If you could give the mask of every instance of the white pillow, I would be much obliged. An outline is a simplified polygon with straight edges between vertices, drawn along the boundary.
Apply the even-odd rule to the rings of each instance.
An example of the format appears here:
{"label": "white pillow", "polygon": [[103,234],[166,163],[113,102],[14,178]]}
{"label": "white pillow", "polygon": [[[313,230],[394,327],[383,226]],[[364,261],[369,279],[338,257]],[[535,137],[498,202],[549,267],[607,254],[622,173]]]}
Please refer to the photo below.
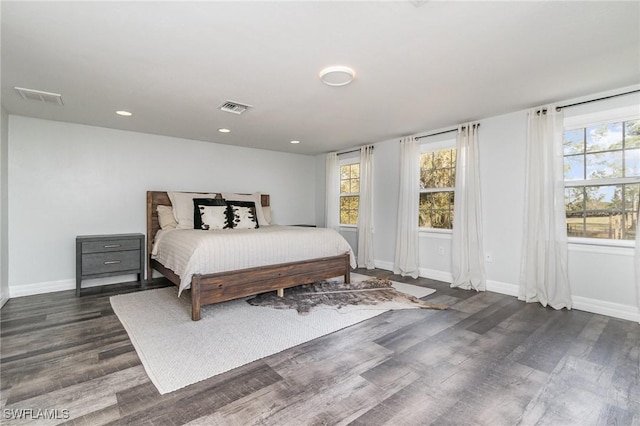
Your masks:
{"label": "white pillow", "polygon": [[173,207],[173,214],[177,224],[176,229],[194,229],[194,207],[193,198],[216,198],[216,194],[175,192],[167,192],[168,195]]}
{"label": "white pillow", "polygon": [[173,210],[171,206],[159,205],[157,207],[157,212],[159,224],[161,229],[175,229],[177,225],[176,221],[173,214]]}
{"label": "white pillow", "polygon": [[259,226],[270,225],[270,221],[266,218],[264,213],[261,201],[261,194],[258,192],[248,195],[233,193],[222,193],[223,198],[228,201],[251,201],[255,203],[256,207],[256,212]]}

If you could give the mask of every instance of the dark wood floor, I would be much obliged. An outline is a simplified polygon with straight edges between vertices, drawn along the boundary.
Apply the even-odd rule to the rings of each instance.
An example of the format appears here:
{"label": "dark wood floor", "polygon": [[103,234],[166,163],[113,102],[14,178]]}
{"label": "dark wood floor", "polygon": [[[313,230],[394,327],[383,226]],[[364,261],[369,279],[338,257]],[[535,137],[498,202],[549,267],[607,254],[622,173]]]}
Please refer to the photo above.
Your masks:
{"label": "dark wood floor", "polygon": [[[9,419],[22,409],[32,409],[32,418],[40,414],[37,409],[55,410],[59,420],[31,422],[37,424],[213,425],[217,424],[310,425],[340,424],[371,425],[640,425],[640,324],[579,311],[556,311],[533,304],[525,304],[510,296],[450,289],[446,284],[420,278],[417,283],[438,289],[428,300],[452,306],[448,311],[416,310],[394,311],[169,394],[160,395],[146,375],[128,336],[110,307],[108,291],[76,298],[73,291],[11,299],[1,311],[0,355],[2,424],[30,424]],[[370,274],[389,274],[382,270],[357,271]],[[124,285],[114,291],[135,291]]]}

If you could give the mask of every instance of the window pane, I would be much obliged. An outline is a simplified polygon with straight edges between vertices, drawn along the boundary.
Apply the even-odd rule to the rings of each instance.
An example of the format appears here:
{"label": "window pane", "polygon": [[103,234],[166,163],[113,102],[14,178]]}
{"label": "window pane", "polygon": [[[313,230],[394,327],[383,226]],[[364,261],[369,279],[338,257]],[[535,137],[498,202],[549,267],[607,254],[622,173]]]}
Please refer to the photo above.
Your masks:
{"label": "window pane", "polygon": [[432,173],[434,177],[434,183],[432,187],[435,188],[440,188],[445,187],[443,183],[448,182],[448,171],[445,169],[437,169],[432,172]]}
{"label": "window pane", "polygon": [[636,212],[628,212],[624,215],[624,219],[625,223],[624,230],[623,239],[628,240],[634,240],[636,236],[636,227],[638,216],[637,210]]}
{"label": "window pane", "polygon": [[[572,212],[582,212],[584,209],[584,191],[582,187],[577,187],[573,188],[565,188],[565,204],[567,213]],[[566,216],[569,217],[569,215]]]}
{"label": "window pane", "polygon": [[351,167],[351,176],[349,176],[353,179],[354,178],[359,178],[360,174],[359,171],[359,164],[352,164]]}
{"label": "window pane", "polygon": [[604,186],[585,186],[586,202],[586,210],[598,210],[621,209],[621,185],[608,185]]}
{"label": "window pane", "polygon": [[625,197],[625,211],[639,212],[638,211],[640,204],[640,184],[628,184],[624,185]]}
{"label": "window pane", "polygon": [[634,147],[640,147],[640,120],[633,120],[625,122],[625,148]]}
{"label": "window pane", "polygon": [[437,188],[449,188],[455,186],[455,173],[456,149],[446,149],[430,153],[421,154],[420,163],[420,189]]}
{"label": "window pane", "polygon": [[610,123],[607,124],[596,126],[586,128],[586,150],[590,152],[598,151],[602,151],[622,148],[622,123]]}
{"label": "window pane", "polygon": [[436,167],[441,168],[448,168],[452,167],[452,162],[453,156],[452,154],[453,150],[449,149],[446,150],[442,150],[435,152],[435,159]]}
{"label": "window pane", "polygon": [[451,188],[455,187],[455,169],[445,169],[444,171],[443,178],[442,187],[445,188]]}
{"label": "window pane", "polygon": [[349,217],[348,211],[341,211],[340,214],[340,223],[343,224],[348,224],[348,215]]}
{"label": "window pane", "polygon": [[428,210],[424,209],[420,209],[419,216],[419,227],[422,228],[430,228],[432,227]]}
{"label": "window pane", "polygon": [[[420,186],[421,190],[447,188],[455,188],[456,148],[449,148],[433,152],[421,154],[420,159]],[[452,229],[453,215],[454,191],[445,191],[441,192],[425,192],[420,194],[419,211],[419,226],[422,228],[433,228]]]}
{"label": "window pane", "polygon": [[433,176],[432,172],[433,168],[433,164],[432,160],[433,156],[433,153],[425,153],[421,154],[420,161],[420,188],[422,189],[434,187]]}
{"label": "window pane", "polygon": [[349,187],[350,180],[340,181],[340,192],[343,193],[349,193],[350,185]]}
{"label": "window pane", "polygon": [[433,172],[432,170],[425,169],[421,169],[420,174],[420,189],[432,188],[435,187],[435,182]]}
{"label": "window pane", "polygon": [[629,149],[624,151],[625,159],[625,177],[640,176],[640,149]]}
{"label": "window pane", "polygon": [[587,179],[592,179],[611,178],[622,177],[622,151],[618,151],[614,152],[604,152],[593,154],[586,154],[586,175]]}
{"label": "window pane", "polygon": [[351,193],[359,193],[359,179],[352,179],[351,182]]}
{"label": "window pane", "polygon": [[359,197],[355,196],[356,197],[352,197],[352,209],[356,210],[357,211],[359,207]]}
{"label": "window pane", "polygon": [[346,180],[350,178],[350,169],[349,165],[343,165],[345,166],[341,166],[340,171],[341,176],[340,179],[342,180]]}
{"label": "window pane", "polygon": [[568,156],[564,158],[564,176],[565,180],[584,180],[584,155],[575,155],[573,156]]}
{"label": "window pane", "polygon": [[[565,181],[587,179],[601,180],[640,177],[640,120],[628,120],[630,121],[604,124],[564,132],[563,148],[565,156],[564,161]],[[622,184],[592,185],[565,188],[565,200],[568,236],[613,239],[624,239],[631,240],[635,238],[640,202],[640,184]],[[586,152],[584,156],[580,155],[583,140]]]}
{"label": "window pane", "polygon": [[435,228],[445,229],[448,224],[448,210],[443,210],[437,209],[439,210],[433,210],[431,216],[432,223],[432,227]]}
{"label": "window pane", "polygon": [[359,198],[358,196],[341,196],[340,199],[340,220],[341,224],[348,224],[357,225],[357,220]]}
{"label": "window pane", "polygon": [[420,159],[420,165],[421,169],[426,169],[430,170],[433,169],[433,160],[432,162],[433,157],[433,153],[422,153]]}
{"label": "window pane", "polygon": [[622,214],[605,214],[598,212],[587,212],[587,216],[585,220],[585,237],[592,238],[622,239]]}
{"label": "window pane", "polygon": [[564,136],[563,145],[564,155],[576,154],[584,152],[584,129],[580,129],[570,130],[564,132]]}
{"label": "window pane", "polygon": [[424,228],[429,228],[452,229],[453,225],[453,211],[454,191],[445,191],[447,192],[425,193],[420,194],[419,227]]}
{"label": "window pane", "polygon": [[433,207],[437,209],[449,209],[450,203],[450,192],[440,192],[438,193],[434,193],[433,200]]}
{"label": "window pane", "polygon": [[567,220],[567,235],[570,237],[584,237],[584,219],[582,213],[578,214],[569,214],[568,212],[566,222]]}

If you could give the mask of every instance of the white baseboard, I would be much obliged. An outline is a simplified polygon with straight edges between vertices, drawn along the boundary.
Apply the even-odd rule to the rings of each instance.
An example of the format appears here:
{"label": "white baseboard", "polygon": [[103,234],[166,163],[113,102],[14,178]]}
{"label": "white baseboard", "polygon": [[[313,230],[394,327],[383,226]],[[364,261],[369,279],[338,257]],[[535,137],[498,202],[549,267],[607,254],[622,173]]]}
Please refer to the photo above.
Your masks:
{"label": "white baseboard", "polygon": [[516,297],[518,296],[519,286],[514,284],[506,283],[498,281],[491,280],[487,280],[486,284],[487,290],[493,292],[512,296]]}
{"label": "white baseboard", "polygon": [[637,306],[620,304],[616,303],[591,299],[579,296],[572,296],[573,308],[579,310],[613,317],[632,321],[636,322],[640,322],[640,311]]}
{"label": "white baseboard", "polygon": [[9,297],[3,297],[1,298],[0,299],[0,308],[1,308],[6,304],[9,299]]}
{"label": "white baseboard", "polygon": [[66,280],[53,281],[18,285],[10,285],[9,290],[11,299],[12,298],[27,296],[54,292],[75,289],[75,279],[68,279]]}
{"label": "white baseboard", "polygon": [[[75,279],[68,279],[64,280],[52,281],[45,282],[17,285],[9,285],[9,292],[10,298],[20,297],[69,290],[75,290],[76,284]],[[118,283],[135,281],[138,277],[135,275],[125,275],[119,276],[93,279],[89,280],[84,280],[82,283],[82,288],[88,288],[103,285]]]}
{"label": "white baseboard", "polygon": [[450,272],[436,270],[425,268],[419,268],[419,276],[422,277],[435,280],[451,284],[453,280],[452,275]]}
{"label": "white baseboard", "polygon": [[[634,305],[626,305],[578,296],[572,296],[573,309],[580,310],[588,312],[636,322],[640,322],[640,308]],[[517,284],[508,283],[492,280],[487,280],[487,291],[518,297],[519,287]],[[452,274],[446,271],[442,271],[424,268],[420,268],[419,275],[422,277],[450,283],[452,282]],[[393,271],[393,263],[382,261],[376,261],[375,264],[377,268]]]}
{"label": "white baseboard", "polygon": [[[419,275],[420,277],[432,279],[445,282],[450,284],[452,280],[452,275],[448,272],[435,270],[424,268],[419,268]],[[391,262],[376,260],[375,263],[375,267],[383,270],[393,271],[393,263]]]}
{"label": "white baseboard", "polygon": [[381,269],[382,269],[389,271],[393,271],[393,263],[391,262],[376,260],[374,260],[375,267]]}

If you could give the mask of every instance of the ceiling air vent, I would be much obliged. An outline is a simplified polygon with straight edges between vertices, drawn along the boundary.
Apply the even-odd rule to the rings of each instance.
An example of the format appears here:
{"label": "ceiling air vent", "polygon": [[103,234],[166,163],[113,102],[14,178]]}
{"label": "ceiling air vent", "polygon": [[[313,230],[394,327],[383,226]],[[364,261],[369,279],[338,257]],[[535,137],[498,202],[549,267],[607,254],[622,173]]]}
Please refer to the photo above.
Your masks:
{"label": "ceiling air vent", "polygon": [[15,89],[20,96],[25,100],[30,100],[42,102],[50,104],[63,105],[62,96],[63,95],[59,94],[24,88],[19,87],[15,87]]}
{"label": "ceiling air vent", "polygon": [[253,106],[249,105],[243,104],[233,101],[226,101],[218,108],[222,111],[228,112],[236,114],[241,114],[245,112],[245,111]]}

